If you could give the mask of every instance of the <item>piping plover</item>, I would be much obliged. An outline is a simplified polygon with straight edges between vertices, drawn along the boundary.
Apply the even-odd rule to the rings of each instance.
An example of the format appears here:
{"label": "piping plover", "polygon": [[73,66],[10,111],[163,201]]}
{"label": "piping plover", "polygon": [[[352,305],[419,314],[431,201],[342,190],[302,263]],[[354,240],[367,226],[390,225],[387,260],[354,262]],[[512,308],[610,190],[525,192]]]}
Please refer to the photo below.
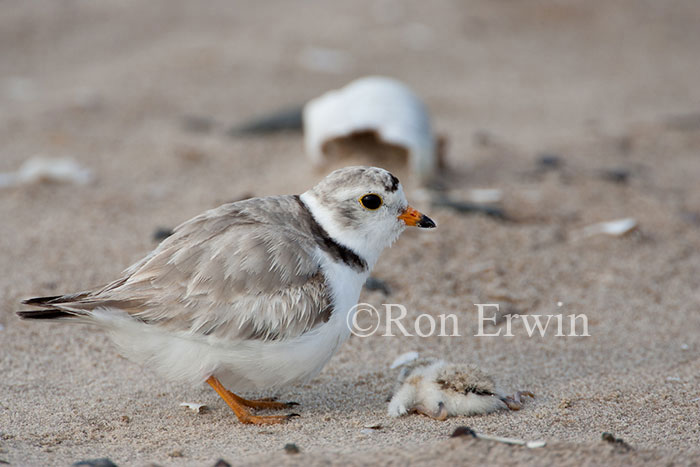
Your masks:
{"label": "piping plover", "polygon": [[509,397],[497,387],[492,377],[473,365],[465,364],[455,364],[432,358],[422,358],[406,364],[402,367],[397,385],[388,407],[388,415],[396,417],[413,412],[422,414],[438,420],[444,420],[449,416],[485,414],[503,409],[518,410],[522,407],[521,396],[535,397],[532,393],[527,391],[520,391]]}
{"label": "piping plover", "polygon": [[256,198],[223,205],[183,223],[150,254],[124,271],[120,278],[103,287],[74,294],[29,299],[22,303],[43,309],[17,312],[24,319],[55,319],[96,324],[106,331],[124,355],[173,379],[209,383],[244,423],[267,424],[284,422],[291,416],[253,416],[247,408],[285,408],[291,405],[270,400],[248,401],[231,392],[269,390],[315,377],[350,334],[348,315],[357,303],[362,286],[382,251],[396,240],[406,226],[435,227],[434,222],[408,205],[398,179],[384,169],[369,167],[349,167],[332,172],[317,185],[301,195]]}

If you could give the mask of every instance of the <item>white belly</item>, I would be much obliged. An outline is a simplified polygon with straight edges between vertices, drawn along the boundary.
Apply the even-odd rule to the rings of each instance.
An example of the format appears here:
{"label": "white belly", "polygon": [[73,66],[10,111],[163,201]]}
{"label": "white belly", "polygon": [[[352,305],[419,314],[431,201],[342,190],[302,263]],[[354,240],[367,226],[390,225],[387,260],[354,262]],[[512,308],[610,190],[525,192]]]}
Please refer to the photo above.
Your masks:
{"label": "white belly", "polygon": [[232,350],[231,355],[236,361],[226,358],[215,374],[224,384],[232,390],[247,391],[278,388],[286,385],[305,381],[317,375],[350,335],[348,314],[353,312],[368,272],[359,274],[347,267],[329,262],[324,269],[327,277],[333,278],[329,283],[333,296],[334,310],[328,322],[295,339],[287,341],[248,341]]}
{"label": "white belly", "polygon": [[197,336],[187,333],[166,333],[152,325],[146,325],[114,311],[95,311],[92,316],[98,323],[104,326],[125,356],[156,370],[170,379],[201,383],[214,374],[230,391],[239,392],[270,390],[309,379],[319,373],[349,335],[348,314],[353,312],[368,272],[359,274],[346,266],[328,262],[324,268],[332,292],[334,310],[328,322],[294,339],[283,341],[246,340],[242,341],[225,340],[208,336]]}

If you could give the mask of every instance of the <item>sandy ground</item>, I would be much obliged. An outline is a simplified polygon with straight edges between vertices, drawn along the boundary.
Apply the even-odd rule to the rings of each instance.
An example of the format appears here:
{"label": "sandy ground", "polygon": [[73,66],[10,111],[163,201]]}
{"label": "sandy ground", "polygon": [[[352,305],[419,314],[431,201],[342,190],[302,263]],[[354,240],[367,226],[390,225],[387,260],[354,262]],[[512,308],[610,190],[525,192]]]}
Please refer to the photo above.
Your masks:
{"label": "sandy ground", "polygon": [[[35,155],[72,157],[95,172],[96,182],[86,186],[43,184],[0,190],[0,460],[15,465],[67,465],[83,459],[108,457],[120,465],[212,465],[220,457],[233,464],[435,464],[570,465],[691,464],[700,458],[700,183],[700,3],[694,0],[598,1],[273,2],[79,1],[2,2],[0,20],[0,172],[13,170]],[[381,259],[374,274],[391,285],[392,295],[366,291],[361,299],[371,304],[403,303],[413,319],[420,313],[457,313],[462,337],[352,337],[316,380],[280,393],[280,398],[299,401],[301,417],[281,427],[243,427],[211,389],[171,383],[118,356],[100,332],[85,327],[20,321],[14,315],[22,298],[75,291],[107,282],[155,246],[152,235],[156,227],[170,227],[206,209],[243,196],[302,192],[322,176],[307,165],[299,133],[243,138],[226,136],[229,125],[304,101],[359,76],[376,73],[400,77],[426,99],[438,129],[450,137],[447,184],[456,197],[473,188],[501,188],[510,222],[422,206],[440,225],[436,231],[407,232]],[[508,389],[529,389],[538,396],[521,411],[437,422],[419,416],[391,419],[384,415],[394,376],[386,368],[397,355],[410,350],[479,364]],[[568,313],[586,313],[591,337],[530,337],[518,327],[513,338],[477,337],[476,303],[492,303],[527,314]],[[460,424],[488,434],[548,441],[547,447],[534,450],[448,436]],[[623,238],[577,236],[587,224],[634,216],[640,228]],[[194,132],[182,126],[184,116],[204,116],[212,123],[208,132]],[[601,432],[612,432],[635,448],[627,454],[601,441]],[[541,154],[559,155],[561,166],[547,171],[536,164]],[[210,410],[196,415],[179,406],[182,401],[206,403]],[[332,49],[332,62],[308,63],[319,49]],[[610,169],[627,171],[627,182],[615,182],[603,175]],[[296,443],[301,454],[285,454],[285,443]],[[363,432],[365,424],[381,424],[381,431]]]}

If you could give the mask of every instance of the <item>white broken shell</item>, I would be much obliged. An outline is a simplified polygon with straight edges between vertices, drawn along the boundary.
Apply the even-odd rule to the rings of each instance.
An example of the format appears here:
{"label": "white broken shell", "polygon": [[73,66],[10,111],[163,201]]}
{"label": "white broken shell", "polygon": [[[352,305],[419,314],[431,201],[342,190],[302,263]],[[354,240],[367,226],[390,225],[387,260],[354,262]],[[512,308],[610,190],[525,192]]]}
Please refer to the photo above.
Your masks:
{"label": "white broken shell", "polygon": [[0,173],[0,188],[14,186],[24,184],[31,184],[45,181],[71,183],[83,185],[89,183],[92,179],[92,174],[90,170],[81,166],[74,160],[70,158],[55,158],[36,157],[26,160],[16,172]]}
{"label": "white broken shell", "polygon": [[586,227],[581,231],[581,237],[587,237],[599,234],[604,234],[612,236],[622,236],[636,229],[638,225],[637,221],[633,218],[624,218],[622,219],[594,224]]}
{"label": "white broken shell", "polygon": [[411,171],[418,177],[418,181],[424,184],[431,180],[437,170],[436,144],[427,110],[423,103],[406,85],[395,79],[378,76],[372,76],[359,79],[338,90],[330,91],[308,102],[303,110],[303,121],[306,152],[315,165],[321,165],[326,158],[333,141],[345,138],[369,136],[374,138],[377,142],[396,147],[406,152],[410,161]]}
{"label": "white broken shell", "polygon": [[200,413],[205,409],[207,408],[205,404],[187,402],[184,402],[180,403],[181,408],[182,407],[186,407],[192,411],[196,413]]}

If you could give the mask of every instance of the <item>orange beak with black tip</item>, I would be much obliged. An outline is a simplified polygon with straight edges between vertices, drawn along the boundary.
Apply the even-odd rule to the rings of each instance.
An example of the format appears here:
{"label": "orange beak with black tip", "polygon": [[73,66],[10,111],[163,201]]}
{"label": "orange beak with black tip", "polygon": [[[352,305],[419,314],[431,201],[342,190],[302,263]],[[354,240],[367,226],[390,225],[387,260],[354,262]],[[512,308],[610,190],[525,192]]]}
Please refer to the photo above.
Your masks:
{"label": "orange beak with black tip", "polygon": [[436,224],[428,217],[410,206],[409,206],[397,217],[404,221],[407,226],[416,226],[422,228],[435,228]]}

